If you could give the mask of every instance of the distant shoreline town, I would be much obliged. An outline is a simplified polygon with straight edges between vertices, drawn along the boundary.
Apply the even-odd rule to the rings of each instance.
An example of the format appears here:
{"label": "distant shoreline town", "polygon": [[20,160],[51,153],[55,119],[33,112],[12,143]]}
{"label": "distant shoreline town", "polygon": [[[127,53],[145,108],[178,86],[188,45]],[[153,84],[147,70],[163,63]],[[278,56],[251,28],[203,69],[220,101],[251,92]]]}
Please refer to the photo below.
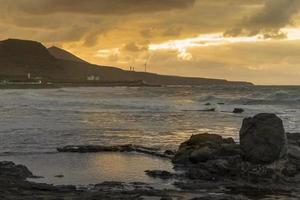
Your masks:
{"label": "distant shoreline town", "polygon": [[247,82],[238,82],[219,79],[214,79],[191,77],[186,77],[162,75],[152,73],[123,70],[115,67],[101,66],[91,64],[62,49],[56,47],[46,48],[41,43],[33,41],[12,39],[0,41],[0,88],[46,88],[57,87],[100,86],[138,86],[155,87],[165,85],[244,85],[248,86],[254,84]]}

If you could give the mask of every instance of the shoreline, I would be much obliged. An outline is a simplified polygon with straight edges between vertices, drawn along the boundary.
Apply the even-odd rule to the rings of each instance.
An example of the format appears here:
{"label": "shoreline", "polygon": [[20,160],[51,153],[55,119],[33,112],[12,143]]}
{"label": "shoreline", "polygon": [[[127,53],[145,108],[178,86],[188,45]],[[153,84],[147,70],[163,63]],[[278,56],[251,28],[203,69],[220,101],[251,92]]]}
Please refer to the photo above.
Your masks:
{"label": "shoreline", "polygon": [[0,90],[11,89],[52,89],[67,88],[88,87],[150,87],[154,88],[161,87],[193,87],[210,86],[214,86],[219,87],[217,86],[228,87],[254,87],[259,85],[255,85],[233,84],[223,84],[225,85],[217,84],[188,84],[184,85],[168,84],[167,85],[153,84],[147,83],[143,81],[96,81],[94,82],[55,82],[51,83],[25,82],[13,82],[9,83],[9,82],[4,84],[0,82]]}
{"label": "shoreline", "polygon": [[139,81],[129,81],[127,82],[88,82],[78,83],[74,82],[74,83],[69,82],[61,83],[38,84],[32,83],[24,84],[20,83],[0,84],[0,89],[53,89],[66,88],[87,87],[162,87],[161,85],[147,84],[143,82]]}

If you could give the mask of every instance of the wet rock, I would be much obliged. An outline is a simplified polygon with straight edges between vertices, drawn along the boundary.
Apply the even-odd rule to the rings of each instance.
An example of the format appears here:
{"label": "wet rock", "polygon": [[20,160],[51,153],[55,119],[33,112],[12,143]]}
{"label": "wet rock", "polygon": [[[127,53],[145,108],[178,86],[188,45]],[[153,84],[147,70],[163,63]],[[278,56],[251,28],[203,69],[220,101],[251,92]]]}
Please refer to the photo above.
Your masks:
{"label": "wet rock", "polygon": [[17,165],[12,162],[2,161],[4,162],[0,162],[0,177],[6,177],[18,179],[24,180],[27,178],[32,178],[34,177],[32,173],[28,170],[28,168],[22,165]]}
{"label": "wet rock", "polygon": [[155,170],[146,170],[145,173],[149,176],[155,178],[166,179],[170,179],[175,177],[175,175],[167,171]]}
{"label": "wet rock", "polygon": [[187,170],[185,171],[184,176],[189,179],[194,180],[198,180],[211,181],[215,181],[216,179],[216,175],[213,174],[206,169],[202,167],[198,167],[194,166],[196,167],[191,167]]}
{"label": "wet rock", "polygon": [[292,145],[300,146],[300,133],[287,133],[287,135],[288,143]]}
{"label": "wet rock", "polygon": [[[274,115],[270,114],[262,114],[245,120],[241,132],[242,137],[241,145],[235,143],[232,138],[222,138],[221,136],[213,134],[204,134],[194,135],[188,140],[180,145],[178,150],[173,160],[175,167],[185,171],[184,176],[189,179],[196,180],[213,181],[230,180],[235,182],[243,179],[247,182],[264,183],[271,183],[278,180],[284,182],[287,177],[291,177],[293,181],[297,182],[297,176],[300,172],[300,146],[290,144],[287,152],[286,136],[284,132],[281,120]],[[275,157],[273,150],[276,152]],[[294,140],[297,135],[294,135]]]}
{"label": "wet rock", "polygon": [[173,198],[171,197],[164,197],[160,198],[160,200],[173,200]]}
{"label": "wet rock", "polygon": [[210,146],[206,146],[198,149],[196,149],[192,151],[191,152],[188,159],[190,162],[195,163],[204,162],[210,160],[215,159],[216,155],[216,153],[217,149],[209,147]]}
{"label": "wet rock", "polygon": [[300,146],[293,145],[289,145],[288,148],[288,161],[295,165],[298,172],[299,174],[300,172]]}
{"label": "wet rock", "polygon": [[240,133],[240,144],[244,159],[252,163],[259,164],[267,164],[272,163],[277,160],[285,156],[287,151],[287,138],[284,129],[283,124],[281,119],[274,114],[263,113],[257,115],[252,118],[248,118],[244,119]]}
{"label": "wet rock", "polygon": [[290,163],[292,162],[287,162],[284,167],[282,171],[282,174],[285,176],[289,177],[293,177],[297,175],[298,173],[297,167],[296,164]]}
{"label": "wet rock", "polygon": [[224,139],[220,136],[215,134],[197,134],[199,135],[194,135],[187,141],[181,144],[175,156],[172,161],[176,164],[187,164],[203,162],[220,158],[226,156],[231,156],[235,155],[239,152],[238,147],[235,143],[233,139]]}
{"label": "wet rock", "polygon": [[177,153],[176,152],[171,150],[167,150],[163,153],[166,155],[170,155],[173,156]]}
{"label": "wet rock", "polygon": [[243,113],[245,110],[241,108],[235,108],[233,111],[233,113],[238,114]]}
{"label": "wet rock", "polygon": [[125,186],[125,183],[116,181],[105,181],[107,182],[103,182],[95,185],[95,189],[99,191],[102,190],[100,191],[115,190],[124,190]]}
{"label": "wet rock", "polygon": [[79,153],[88,153],[107,152],[135,152],[152,155],[154,156],[166,158],[172,158],[173,156],[160,151],[157,149],[151,148],[135,145],[129,144],[125,144],[127,145],[106,146],[98,145],[70,145],[62,147],[57,149],[58,152]]}
{"label": "wet rock", "polygon": [[209,109],[200,110],[198,111],[205,112],[215,112],[217,110],[214,108]]}

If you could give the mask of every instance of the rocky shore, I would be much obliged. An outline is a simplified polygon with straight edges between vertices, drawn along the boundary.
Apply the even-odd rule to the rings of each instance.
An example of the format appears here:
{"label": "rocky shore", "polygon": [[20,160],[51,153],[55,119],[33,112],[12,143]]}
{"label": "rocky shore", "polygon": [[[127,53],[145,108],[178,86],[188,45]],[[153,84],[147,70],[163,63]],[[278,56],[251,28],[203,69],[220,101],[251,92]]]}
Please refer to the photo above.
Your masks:
{"label": "rocky shore", "polygon": [[109,147],[105,146],[83,146],[77,145],[58,148],[58,152],[84,153],[109,151],[118,152],[139,152],[170,159],[174,166],[175,172],[170,172],[157,170],[145,172],[149,177],[174,180],[174,189],[154,188],[145,183],[104,182],[88,188],[77,188],[73,186],[54,186],[46,184],[33,183],[26,180],[28,178],[34,178],[34,174],[24,166],[15,164],[11,162],[0,162],[0,199],[48,199],[88,199],[159,199],[163,200],[178,199],[229,199],[300,199],[300,133],[286,133],[283,126],[282,120],[273,114],[259,114],[251,118],[244,119],[240,132],[240,140],[238,144],[231,138],[224,138],[216,134],[202,134],[194,135],[188,140],[182,143],[176,152],[170,151],[161,152],[155,149],[132,145],[125,145]]}

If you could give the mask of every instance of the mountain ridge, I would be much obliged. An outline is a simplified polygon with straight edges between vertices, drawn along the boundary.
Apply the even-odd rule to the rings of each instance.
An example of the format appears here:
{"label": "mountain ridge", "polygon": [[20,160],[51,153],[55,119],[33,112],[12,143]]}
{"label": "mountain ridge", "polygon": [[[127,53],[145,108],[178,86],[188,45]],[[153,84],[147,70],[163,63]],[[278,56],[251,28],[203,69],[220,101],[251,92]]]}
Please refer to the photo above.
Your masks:
{"label": "mountain ridge", "polygon": [[163,75],[151,73],[127,71],[116,67],[102,66],[88,63],[80,58],[65,50],[55,47],[55,53],[60,52],[59,56],[53,52],[53,47],[51,51],[45,47],[42,43],[35,41],[15,39],[10,39],[6,40],[0,41],[0,80],[8,77],[15,76],[14,78],[21,76],[25,77],[29,72],[33,76],[37,76],[52,82],[87,82],[89,76],[96,76],[102,81],[143,81],[150,84],[165,85],[205,85],[209,84],[232,85],[252,85],[252,83],[245,82],[231,81],[220,79],[215,79],[192,77],[184,77],[167,75]]}
{"label": "mountain ridge", "polygon": [[48,50],[52,56],[53,56],[58,59],[73,61],[79,62],[88,63],[88,62],[71,53],[70,52],[58,47],[54,46],[50,47],[49,46]]}

